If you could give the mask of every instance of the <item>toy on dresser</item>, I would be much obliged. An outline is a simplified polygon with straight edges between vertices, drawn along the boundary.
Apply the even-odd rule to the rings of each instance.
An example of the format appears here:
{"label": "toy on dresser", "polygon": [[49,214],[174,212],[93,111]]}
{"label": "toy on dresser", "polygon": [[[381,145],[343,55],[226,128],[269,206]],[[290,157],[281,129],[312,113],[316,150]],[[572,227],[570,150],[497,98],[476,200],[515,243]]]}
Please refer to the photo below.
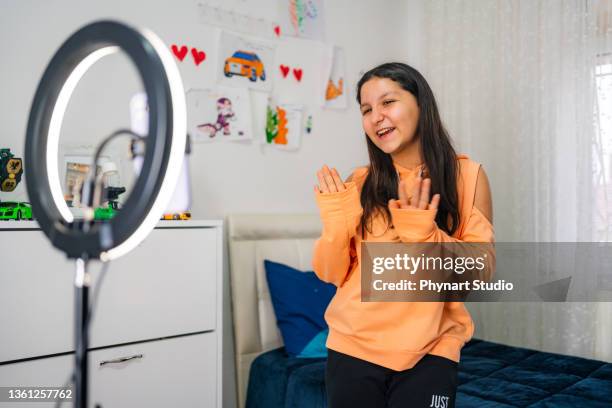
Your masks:
{"label": "toy on dresser", "polygon": [[[20,182],[23,172],[23,162],[21,158],[16,158],[11,152],[9,148],[0,148],[0,191],[5,192],[13,192]],[[28,220],[32,220],[32,209],[28,202],[4,201],[0,203],[0,220],[20,220],[24,219]]]}

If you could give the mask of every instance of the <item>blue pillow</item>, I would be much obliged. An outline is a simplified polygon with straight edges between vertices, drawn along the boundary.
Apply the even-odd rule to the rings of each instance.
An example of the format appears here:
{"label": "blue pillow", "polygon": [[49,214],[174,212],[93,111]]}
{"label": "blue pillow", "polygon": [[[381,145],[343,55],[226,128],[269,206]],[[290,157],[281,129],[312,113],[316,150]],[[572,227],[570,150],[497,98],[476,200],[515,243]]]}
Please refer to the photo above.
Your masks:
{"label": "blue pillow", "polygon": [[264,264],[271,298],[277,320],[277,324],[281,332],[286,350],[292,357],[310,358],[327,357],[327,350],[325,343],[327,338],[328,328],[324,318],[325,311],[336,291],[336,287],[332,284],[323,282],[312,272],[303,272],[280,263],[264,260]]}

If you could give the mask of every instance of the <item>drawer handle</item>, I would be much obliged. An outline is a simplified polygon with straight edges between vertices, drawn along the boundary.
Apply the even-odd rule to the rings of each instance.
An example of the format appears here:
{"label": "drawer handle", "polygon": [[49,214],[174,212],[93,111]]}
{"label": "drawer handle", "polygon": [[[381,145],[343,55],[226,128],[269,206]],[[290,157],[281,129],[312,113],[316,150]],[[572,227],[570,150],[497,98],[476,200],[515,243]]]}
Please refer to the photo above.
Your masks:
{"label": "drawer handle", "polygon": [[102,366],[108,364],[120,363],[134,359],[138,359],[143,358],[143,354],[137,354],[132,356],[126,357],[121,357],[116,359],[108,360],[107,360],[100,362],[100,366]]}

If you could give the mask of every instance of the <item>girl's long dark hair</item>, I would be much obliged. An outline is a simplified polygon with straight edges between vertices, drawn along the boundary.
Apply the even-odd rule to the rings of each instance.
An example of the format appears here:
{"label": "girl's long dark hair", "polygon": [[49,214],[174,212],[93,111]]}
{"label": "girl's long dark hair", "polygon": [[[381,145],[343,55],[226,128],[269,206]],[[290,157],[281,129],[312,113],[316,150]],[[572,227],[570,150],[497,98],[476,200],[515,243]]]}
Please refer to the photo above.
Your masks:
{"label": "girl's long dark hair", "polygon": [[[416,98],[420,111],[416,135],[421,141],[421,154],[427,171],[431,180],[431,196],[439,192],[441,198],[435,221],[440,229],[451,235],[457,230],[460,221],[457,186],[458,167],[456,154],[450,138],[441,121],[433,93],[425,79],[417,70],[406,64],[394,62],[382,64],[365,73],[357,84],[357,102],[361,104],[361,88],[371,78],[386,78],[394,81]],[[362,237],[365,230],[372,231],[368,226],[376,213],[382,214],[390,227],[391,215],[387,205],[390,199],[398,199],[398,186],[399,178],[390,155],[379,149],[366,134],[366,138],[370,162],[369,171],[363,186],[360,199],[364,211],[361,219]]]}

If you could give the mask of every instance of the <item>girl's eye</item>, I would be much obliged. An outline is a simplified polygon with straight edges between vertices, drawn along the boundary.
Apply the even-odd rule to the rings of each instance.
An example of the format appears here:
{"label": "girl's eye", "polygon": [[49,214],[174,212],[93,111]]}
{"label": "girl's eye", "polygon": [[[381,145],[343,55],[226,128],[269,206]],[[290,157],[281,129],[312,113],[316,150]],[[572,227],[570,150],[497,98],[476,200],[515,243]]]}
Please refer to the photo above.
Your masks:
{"label": "girl's eye", "polygon": [[362,115],[366,115],[365,114],[370,112],[371,110],[370,108],[366,108],[368,109],[364,109],[362,112]]}
{"label": "girl's eye", "polygon": [[383,103],[383,105],[387,105],[393,102],[396,102],[393,100],[385,100]]}

